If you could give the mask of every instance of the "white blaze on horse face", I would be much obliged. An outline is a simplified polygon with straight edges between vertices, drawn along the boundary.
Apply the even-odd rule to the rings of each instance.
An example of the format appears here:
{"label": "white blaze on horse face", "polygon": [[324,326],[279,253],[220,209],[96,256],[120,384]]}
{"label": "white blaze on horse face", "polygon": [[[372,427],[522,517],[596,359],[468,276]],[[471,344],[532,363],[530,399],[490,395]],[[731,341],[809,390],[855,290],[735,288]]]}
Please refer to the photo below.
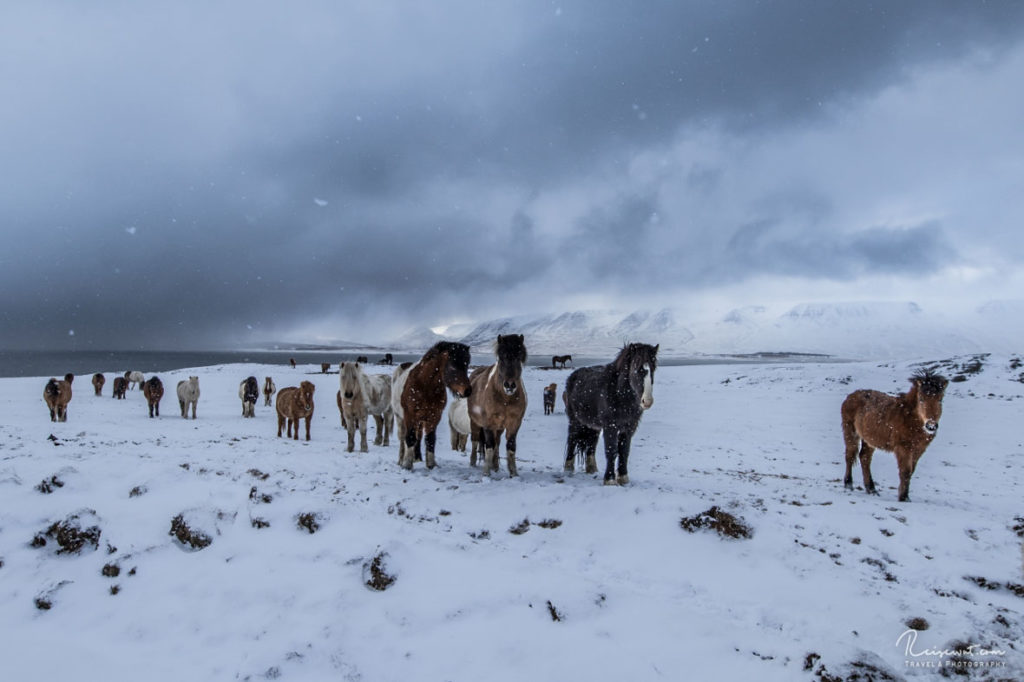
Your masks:
{"label": "white blaze on horse face", "polygon": [[649,409],[653,404],[653,379],[651,369],[648,364],[644,364],[643,367],[645,371],[643,382],[643,392],[641,402],[643,409]]}

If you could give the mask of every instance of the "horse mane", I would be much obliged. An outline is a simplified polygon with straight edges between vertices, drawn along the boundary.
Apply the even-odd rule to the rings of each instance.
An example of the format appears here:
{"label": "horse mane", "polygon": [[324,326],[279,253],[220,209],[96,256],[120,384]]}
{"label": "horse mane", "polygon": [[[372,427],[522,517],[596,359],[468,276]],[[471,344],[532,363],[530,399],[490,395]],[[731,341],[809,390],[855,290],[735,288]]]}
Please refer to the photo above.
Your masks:
{"label": "horse mane", "polygon": [[635,355],[642,353],[646,354],[652,370],[656,369],[657,359],[655,348],[647,344],[637,343],[626,343],[611,364],[620,372],[628,369]]}
{"label": "horse mane", "polygon": [[512,359],[517,359],[524,363],[528,358],[523,335],[499,335],[492,346],[492,350],[496,358],[506,353]]}
{"label": "horse mane", "polygon": [[948,384],[948,380],[943,376],[936,373],[930,369],[926,368],[917,371],[910,377],[910,381],[916,384],[923,395],[941,395]]}
{"label": "horse mane", "polygon": [[468,365],[470,360],[470,347],[459,342],[439,341],[423,355],[421,362],[427,362],[436,358],[442,354],[447,353],[449,357],[457,360],[462,359],[464,364]]}

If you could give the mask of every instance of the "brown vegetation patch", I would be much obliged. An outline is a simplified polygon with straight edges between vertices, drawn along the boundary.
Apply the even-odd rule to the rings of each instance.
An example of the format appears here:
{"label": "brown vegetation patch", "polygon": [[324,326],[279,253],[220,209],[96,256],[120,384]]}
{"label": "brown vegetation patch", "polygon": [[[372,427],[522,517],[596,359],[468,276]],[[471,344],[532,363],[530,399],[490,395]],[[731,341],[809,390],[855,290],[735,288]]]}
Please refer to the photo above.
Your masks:
{"label": "brown vegetation patch", "polygon": [[101,573],[104,577],[108,577],[112,578],[120,576],[120,567],[115,564],[106,564],[102,569]]}
{"label": "brown vegetation patch", "polygon": [[297,518],[297,523],[298,527],[306,530],[311,534],[313,534],[319,530],[320,526],[317,515],[314,513],[302,513]]}
{"label": "brown vegetation patch", "polygon": [[169,534],[175,537],[181,543],[188,546],[197,551],[209,546],[212,542],[212,538],[207,534],[199,530],[194,530],[188,526],[184,519],[183,515],[180,514],[172,519]]}
{"label": "brown vegetation patch", "polygon": [[924,631],[929,629],[930,625],[926,619],[918,617],[914,617],[907,620],[905,624],[908,628],[919,631]]}
{"label": "brown vegetation patch", "polygon": [[270,522],[262,518],[257,517],[251,519],[251,523],[252,527],[258,529],[262,529],[270,527]]}
{"label": "brown vegetation patch", "polygon": [[148,492],[148,488],[144,486],[135,486],[129,493],[129,497],[132,498],[139,497],[143,495]]}
{"label": "brown vegetation patch", "polygon": [[[81,516],[73,513],[62,521],[53,523],[45,532],[46,536],[55,540],[60,548],[58,554],[77,553],[90,544],[93,550],[98,549],[101,530],[97,524],[83,528]],[[46,543],[36,544],[40,537],[38,534],[33,541],[33,547],[42,546]],[[94,512],[88,511],[81,513],[90,516],[95,516]]]}
{"label": "brown vegetation patch", "polygon": [[383,591],[387,589],[396,582],[397,577],[388,573],[385,566],[386,553],[382,552],[378,552],[370,562],[364,566],[364,582],[370,588],[376,591]]}
{"label": "brown vegetation patch", "polygon": [[680,520],[680,527],[687,532],[693,533],[701,529],[710,529],[722,536],[737,539],[749,539],[752,535],[752,529],[742,519],[722,510],[717,506],[712,506],[711,508],[692,517],[685,517]]}
{"label": "brown vegetation patch", "polygon": [[551,617],[554,622],[561,622],[564,617],[556,608],[550,600],[547,600],[546,604]]}
{"label": "brown vegetation patch", "polygon": [[524,518],[520,523],[516,525],[509,528],[509,533],[516,535],[521,535],[525,533],[529,530],[530,523],[528,518]]}
{"label": "brown vegetation patch", "polygon": [[547,529],[554,529],[559,527],[564,523],[560,520],[554,519],[546,519],[536,524],[541,527]]}
{"label": "brown vegetation patch", "polygon": [[54,492],[54,488],[61,488],[66,484],[55,475],[50,478],[42,480],[35,488],[38,492],[45,494],[50,494]]}

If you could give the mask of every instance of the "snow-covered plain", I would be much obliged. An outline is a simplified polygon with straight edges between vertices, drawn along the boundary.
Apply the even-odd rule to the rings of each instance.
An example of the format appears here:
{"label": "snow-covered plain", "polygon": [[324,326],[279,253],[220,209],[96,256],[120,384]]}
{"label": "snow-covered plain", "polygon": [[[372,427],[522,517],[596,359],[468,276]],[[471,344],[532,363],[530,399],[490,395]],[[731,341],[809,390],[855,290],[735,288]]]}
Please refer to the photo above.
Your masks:
{"label": "snow-covered plain", "polygon": [[[892,454],[877,452],[873,471],[881,494],[844,489],[839,407],[846,393],[860,387],[902,392],[916,362],[735,365],[663,367],[656,374],[655,401],[633,442],[629,486],[604,487],[599,476],[562,474],[566,420],[560,400],[554,416],[542,415],[542,386],[564,381],[570,370],[525,370],[531,403],[519,439],[519,478],[483,478],[439,431],[437,470],[397,468],[397,446],[347,454],[335,400],[338,378],[307,367],[221,366],[164,373],[162,417],[149,420],[141,391],[111,400],[111,367],[104,397],[94,397],[86,375],[77,378],[67,423],[51,423],[41,395],[46,378],[0,379],[0,678],[87,680],[283,679],[366,680],[932,679],[957,657],[925,652],[982,645],[959,657],[960,670],[991,679],[1024,678],[1024,531],[1022,415],[1024,392],[1019,359],[992,355],[949,387],[940,432],[918,466],[906,505],[896,502],[897,471]],[[311,442],[277,439],[275,410],[259,404],[255,419],[242,419],[237,383],[249,375],[272,375],[280,389],[308,378],[318,386]],[[72,515],[102,531],[96,547],[59,555],[54,537],[33,548],[33,538]],[[686,532],[679,523],[714,506],[741,518],[754,532],[750,539],[723,538],[711,530]],[[192,373],[201,378],[197,421],[181,419],[173,386]],[[213,542],[196,551],[169,533],[178,516]],[[394,584],[379,592],[366,586],[377,557]],[[911,618],[928,624],[907,650]],[[973,359],[957,358],[943,370],[952,378]],[[298,524],[303,514],[318,527],[314,534]]]}

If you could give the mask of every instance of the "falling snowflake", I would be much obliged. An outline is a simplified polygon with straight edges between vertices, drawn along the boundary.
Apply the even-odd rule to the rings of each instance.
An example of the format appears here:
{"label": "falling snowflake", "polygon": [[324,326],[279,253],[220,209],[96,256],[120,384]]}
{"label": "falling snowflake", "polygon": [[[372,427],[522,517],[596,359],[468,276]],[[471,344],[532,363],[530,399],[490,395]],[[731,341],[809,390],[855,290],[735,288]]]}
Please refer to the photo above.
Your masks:
{"label": "falling snowflake", "polygon": [[135,235],[138,229],[134,226],[130,226],[130,227],[125,228],[125,232],[129,234],[130,235]]}
{"label": "falling snowflake", "polygon": [[314,201],[318,206],[323,207],[328,205],[328,201],[318,198],[314,198]]}

